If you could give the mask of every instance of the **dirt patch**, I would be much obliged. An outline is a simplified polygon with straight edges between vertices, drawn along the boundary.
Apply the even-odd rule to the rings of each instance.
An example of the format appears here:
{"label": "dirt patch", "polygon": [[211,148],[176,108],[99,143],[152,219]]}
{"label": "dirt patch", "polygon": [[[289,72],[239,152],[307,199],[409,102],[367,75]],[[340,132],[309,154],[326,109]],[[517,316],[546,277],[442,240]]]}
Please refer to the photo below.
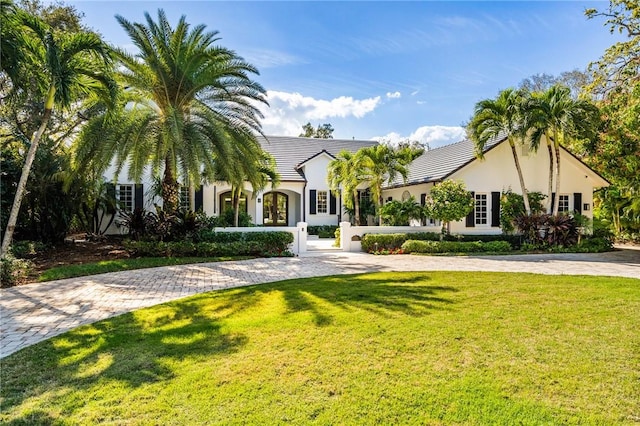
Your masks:
{"label": "dirt patch", "polygon": [[93,263],[105,260],[128,258],[129,254],[123,247],[121,238],[109,237],[102,241],[67,241],[43,251],[39,252],[35,255],[27,257],[34,265],[30,273],[26,278],[26,282],[35,282],[40,274],[44,271],[55,267],[67,265]]}

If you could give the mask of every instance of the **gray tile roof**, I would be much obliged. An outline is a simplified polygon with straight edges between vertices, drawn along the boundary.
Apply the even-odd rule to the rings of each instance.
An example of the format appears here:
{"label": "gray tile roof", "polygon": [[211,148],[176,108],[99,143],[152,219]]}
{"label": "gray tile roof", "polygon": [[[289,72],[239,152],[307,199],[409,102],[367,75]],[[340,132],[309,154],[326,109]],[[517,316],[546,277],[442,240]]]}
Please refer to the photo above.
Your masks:
{"label": "gray tile roof", "polygon": [[305,178],[301,171],[296,167],[324,151],[335,157],[343,149],[354,152],[363,147],[376,145],[377,141],[369,140],[333,139],[303,138],[299,137],[277,136],[258,137],[258,139],[264,150],[270,153],[275,159],[278,171],[280,175],[281,181],[297,181],[304,182]]}
{"label": "gray tile roof", "polygon": [[[396,179],[390,187],[438,181],[446,178],[454,172],[476,159],[474,145],[471,140],[466,139],[459,142],[436,148],[425,152],[410,165],[407,184],[403,182],[402,178]],[[484,151],[484,153],[506,139],[500,136],[489,141],[486,145]]]}

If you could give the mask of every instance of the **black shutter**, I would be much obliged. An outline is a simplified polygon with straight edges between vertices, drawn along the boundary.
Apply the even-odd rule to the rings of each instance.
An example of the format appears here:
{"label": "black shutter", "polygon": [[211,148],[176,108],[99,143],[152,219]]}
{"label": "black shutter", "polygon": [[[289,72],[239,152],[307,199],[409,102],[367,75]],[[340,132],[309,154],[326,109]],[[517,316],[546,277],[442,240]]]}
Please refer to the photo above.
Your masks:
{"label": "black shutter", "polygon": [[336,197],[334,194],[334,191],[330,191],[329,193],[330,211],[329,213],[332,214],[336,214],[337,210],[337,206]]}
{"label": "black shutter", "polygon": [[309,213],[315,215],[316,213],[316,190],[310,190],[309,192],[310,196],[309,205]]}
{"label": "black shutter", "polygon": [[555,205],[555,201],[556,195],[555,197],[556,193],[554,192],[553,192],[551,197],[551,211],[548,213],[552,213],[554,209]]}
{"label": "black shutter", "polygon": [[202,211],[203,209],[203,187],[201,186],[195,193],[194,201],[195,203],[195,211]]}
{"label": "black shutter", "polygon": [[474,207],[470,213],[466,216],[466,227],[475,227],[475,192],[471,191],[471,195],[473,200],[474,200]]}
{"label": "black shutter", "polygon": [[500,204],[501,192],[492,192],[491,195],[492,210],[491,219],[491,227],[500,227]]}
{"label": "black shutter", "polygon": [[578,214],[582,214],[582,194],[580,193],[575,193],[573,194],[574,200],[574,211]]}
{"label": "black shutter", "polygon": [[426,202],[426,198],[427,194],[425,193],[426,194],[421,194],[420,199],[420,204],[421,206],[425,206]]}
{"label": "black shutter", "polygon": [[143,199],[143,184],[135,184],[135,186],[134,205],[136,209],[143,209],[144,200]]}

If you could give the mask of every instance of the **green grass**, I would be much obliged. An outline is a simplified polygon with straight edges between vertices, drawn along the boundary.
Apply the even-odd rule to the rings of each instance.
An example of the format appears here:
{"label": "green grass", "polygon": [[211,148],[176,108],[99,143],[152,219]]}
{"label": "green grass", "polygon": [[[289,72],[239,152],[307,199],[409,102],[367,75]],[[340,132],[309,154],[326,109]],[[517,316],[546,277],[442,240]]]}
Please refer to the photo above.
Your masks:
{"label": "green grass", "polygon": [[418,273],[382,273],[295,280],[200,295],[95,323],[25,349],[2,360],[0,424],[158,424],[167,425],[214,424],[347,424],[581,425],[638,424],[640,409],[640,279],[467,272],[422,272]]}
{"label": "green grass", "polygon": [[195,257],[171,258],[162,257],[156,258],[143,258],[108,260],[95,263],[71,265],[61,266],[49,269],[41,273],[38,277],[39,282],[47,281],[113,272],[155,267],[199,263],[215,262],[247,259],[250,257],[242,256],[227,256],[225,257],[211,257],[207,258]]}

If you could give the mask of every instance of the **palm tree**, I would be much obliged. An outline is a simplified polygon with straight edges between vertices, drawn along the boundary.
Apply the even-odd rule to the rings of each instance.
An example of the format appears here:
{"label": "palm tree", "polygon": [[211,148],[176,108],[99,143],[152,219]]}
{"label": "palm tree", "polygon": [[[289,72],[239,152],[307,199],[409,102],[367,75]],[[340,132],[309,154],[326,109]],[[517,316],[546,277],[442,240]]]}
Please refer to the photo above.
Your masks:
{"label": "palm tree", "polygon": [[67,108],[82,97],[97,96],[114,101],[118,89],[111,75],[110,50],[96,34],[88,32],[58,33],[36,17],[20,12],[19,18],[23,31],[23,35],[28,41],[23,48],[28,52],[23,56],[28,58],[39,71],[33,75],[40,82],[46,93],[44,100],[44,111],[37,131],[33,134],[17,188],[0,252],[0,256],[5,256],[11,242],[21,204],[25,194],[25,188],[40,140],[47,127],[54,108]]}
{"label": "palm tree", "polygon": [[[264,89],[249,76],[258,74],[257,69],[246,62],[233,51],[214,45],[219,39],[216,32],[206,32],[204,24],[191,28],[182,15],[175,28],[171,27],[163,11],[159,9],[157,23],[145,12],[146,24],[132,23],[121,16],[116,17],[139,51],[135,56],[120,49],[117,54],[122,66],[119,76],[127,92],[128,100],[121,107],[121,119],[117,126],[104,126],[96,124],[92,137],[84,137],[79,151],[80,161],[94,159],[108,165],[114,158],[118,173],[127,162],[130,180],[139,181],[149,164],[154,174],[163,174],[162,183],[163,208],[171,212],[176,210],[179,204],[179,190],[178,175],[185,182],[199,183],[202,179],[214,180],[216,171],[216,162],[224,161],[230,168],[245,162],[257,162],[262,154],[255,135],[261,133],[259,104],[267,104]],[[246,156],[233,163],[224,154],[231,149],[229,145],[240,145]],[[95,137],[98,131],[102,137]]]}
{"label": "palm tree", "polygon": [[350,208],[354,208],[355,223],[356,227],[360,225],[360,204],[358,194],[358,186],[366,181],[362,168],[362,155],[356,154],[346,150],[342,150],[338,154],[328,165],[328,183],[333,191],[338,191],[342,188],[345,194],[344,201],[345,207]]}
{"label": "palm tree", "polygon": [[379,225],[382,226],[382,217],[380,214],[380,209],[383,204],[382,190],[385,185],[394,182],[399,174],[405,183],[408,176],[408,167],[411,162],[423,153],[423,149],[410,146],[395,148],[388,144],[379,144],[373,146],[362,148],[359,153],[362,157],[362,162],[363,178],[369,182],[371,191],[373,196],[377,201],[378,214],[379,218]]}
{"label": "palm tree", "polygon": [[531,213],[529,199],[516,148],[516,143],[521,143],[527,130],[522,119],[522,108],[525,97],[524,92],[512,89],[506,89],[501,91],[496,99],[487,99],[479,102],[475,105],[474,114],[467,128],[468,133],[475,146],[477,158],[483,158],[486,145],[492,140],[502,137],[506,137],[510,146],[520,184],[527,215]]}
{"label": "palm tree", "polygon": [[577,100],[572,97],[570,89],[566,86],[554,85],[545,92],[534,94],[526,113],[528,121],[534,130],[529,133],[529,139],[532,149],[537,150],[541,139],[544,135],[547,142],[550,164],[549,173],[548,202],[551,203],[553,180],[555,176],[555,196],[553,213],[548,204],[548,211],[554,215],[558,214],[560,187],[560,146],[563,141],[574,139],[593,138],[595,134],[599,116],[599,111],[591,102],[584,100]]}

